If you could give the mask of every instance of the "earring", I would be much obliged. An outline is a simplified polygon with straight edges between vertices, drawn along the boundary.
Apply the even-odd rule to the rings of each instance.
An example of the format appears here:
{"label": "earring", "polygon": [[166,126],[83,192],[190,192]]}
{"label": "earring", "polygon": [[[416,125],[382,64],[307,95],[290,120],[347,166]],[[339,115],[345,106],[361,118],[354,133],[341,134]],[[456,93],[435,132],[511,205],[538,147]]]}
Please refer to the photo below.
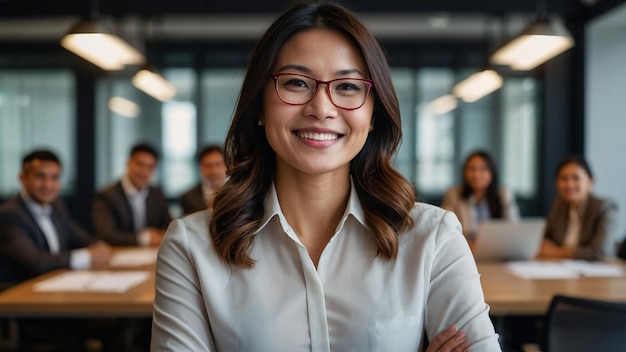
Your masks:
{"label": "earring", "polygon": [[257,123],[258,126],[264,126],[264,123],[260,120],[258,120]]}
{"label": "earring", "polygon": [[373,131],[374,128],[373,125],[370,125],[369,127],[369,131]]}

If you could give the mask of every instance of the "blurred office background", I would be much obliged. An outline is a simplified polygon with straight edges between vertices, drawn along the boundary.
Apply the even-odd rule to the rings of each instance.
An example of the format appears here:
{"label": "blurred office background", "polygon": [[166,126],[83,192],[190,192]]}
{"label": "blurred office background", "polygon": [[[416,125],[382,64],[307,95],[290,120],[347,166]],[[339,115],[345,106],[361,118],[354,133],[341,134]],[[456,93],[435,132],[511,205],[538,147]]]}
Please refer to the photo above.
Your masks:
{"label": "blurred office background", "polygon": [[[404,139],[394,164],[413,182],[422,200],[437,204],[446,188],[460,181],[462,160],[473,149],[482,148],[493,152],[499,163],[502,183],[514,190],[524,216],[544,216],[548,210],[554,193],[554,169],[560,159],[571,152],[587,156],[596,174],[596,193],[614,198],[620,204],[622,230],[626,224],[626,165],[623,154],[626,149],[626,1],[605,0],[470,1],[444,0],[427,2],[401,1],[348,0],[341,2],[360,15],[382,43],[389,56],[395,85],[402,108]],[[129,148],[137,141],[150,141],[159,147],[163,154],[157,178],[174,206],[180,194],[197,181],[194,153],[206,143],[222,143],[236,103],[247,57],[257,38],[288,1],[264,2],[248,0],[221,2],[183,0],[173,1],[71,0],[61,1],[31,0],[0,0],[0,199],[6,199],[19,190],[18,173],[22,155],[35,147],[50,147],[61,155],[64,164],[63,195],[76,217],[87,227],[94,191],[119,177],[123,172]],[[177,88],[175,97],[162,102],[135,88],[131,81],[141,65],[132,65],[116,71],[103,70],[61,47],[60,40],[81,19],[98,20],[122,35],[145,56],[148,63]],[[493,52],[541,16],[563,23],[575,41],[574,47],[534,69],[522,71],[491,65],[489,59]],[[432,103],[442,96],[450,96],[453,86],[471,74],[488,67],[496,69],[503,79],[503,87],[472,103],[451,97],[456,107],[446,108]],[[123,112],[111,105],[121,97],[131,110]]]}

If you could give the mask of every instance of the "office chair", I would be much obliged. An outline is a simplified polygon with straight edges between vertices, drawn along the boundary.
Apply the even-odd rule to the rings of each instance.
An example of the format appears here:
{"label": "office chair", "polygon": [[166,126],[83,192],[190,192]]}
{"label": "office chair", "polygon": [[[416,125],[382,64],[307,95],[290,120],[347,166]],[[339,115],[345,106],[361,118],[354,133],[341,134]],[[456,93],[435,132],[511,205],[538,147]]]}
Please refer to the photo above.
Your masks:
{"label": "office chair", "polygon": [[[7,318],[0,318],[0,351],[11,350],[16,348],[17,344],[17,323],[15,319]],[[0,282],[0,291],[1,291],[13,285],[15,283],[4,282]]]}
{"label": "office chair", "polygon": [[4,319],[0,319],[0,351],[7,351],[16,349],[18,344],[18,329],[16,319]]}
{"label": "office chair", "polygon": [[557,295],[552,300],[547,317],[546,332],[546,352],[578,352],[601,351],[626,351],[626,303],[620,303],[578,298]]}

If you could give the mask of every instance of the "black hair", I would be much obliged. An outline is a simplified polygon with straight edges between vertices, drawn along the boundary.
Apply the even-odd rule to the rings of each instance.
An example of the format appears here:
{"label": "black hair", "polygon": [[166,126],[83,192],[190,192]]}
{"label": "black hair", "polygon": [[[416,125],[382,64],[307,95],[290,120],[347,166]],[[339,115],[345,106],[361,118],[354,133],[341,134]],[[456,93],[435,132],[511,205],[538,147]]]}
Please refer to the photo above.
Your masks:
{"label": "black hair", "polygon": [[22,161],[22,171],[24,172],[28,164],[35,160],[49,161],[54,162],[61,166],[61,162],[57,155],[51,151],[46,149],[36,150],[31,152],[24,157]]}
{"label": "black hair", "polygon": [[500,198],[499,189],[499,177],[495,160],[488,151],[481,150],[477,150],[468,155],[463,166],[463,185],[461,193],[463,198],[468,199],[473,191],[472,189],[465,179],[465,171],[470,160],[475,157],[479,157],[484,160],[491,175],[491,183],[487,186],[486,197],[492,218],[503,218],[504,212],[502,201]]}
{"label": "black hair", "polygon": [[143,142],[141,143],[135,144],[132,148],[130,152],[129,157],[131,157],[138,153],[142,152],[150,154],[158,161],[159,159],[159,154],[156,148],[152,146],[152,145],[148,143]]}
{"label": "black hair", "polygon": [[582,168],[587,174],[589,178],[593,179],[593,174],[590,167],[588,162],[582,156],[578,155],[571,155],[564,158],[559,164],[556,170],[555,174],[555,178],[557,178],[559,173],[563,167],[569,164],[576,164]]}
{"label": "black hair", "polygon": [[224,153],[224,152],[222,147],[218,145],[208,145],[204,147],[198,152],[196,159],[198,163],[200,163],[204,157],[204,156],[215,152],[220,153],[223,157]]}

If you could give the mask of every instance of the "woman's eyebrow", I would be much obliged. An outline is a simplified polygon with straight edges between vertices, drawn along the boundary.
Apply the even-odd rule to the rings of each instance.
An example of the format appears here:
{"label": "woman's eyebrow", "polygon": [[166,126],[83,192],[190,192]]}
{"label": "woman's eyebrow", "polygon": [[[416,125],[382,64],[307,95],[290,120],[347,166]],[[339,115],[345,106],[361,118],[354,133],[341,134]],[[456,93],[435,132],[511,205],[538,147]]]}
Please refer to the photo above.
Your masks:
{"label": "woman's eyebrow", "polygon": [[[313,71],[309,68],[305,66],[292,64],[288,64],[281,67],[276,70],[276,72],[280,72],[288,70],[294,70],[302,72],[311,75]],[[359,69],[353,68],[349,69],[346,69],[340,70],[335,73],[336,76],[340,76],[352,74],[356,73],[362,76],[364,76],[362,72]]]}
{"label": "woman's eyebrow", "polygon": [[300,71],[309,74],[313,73],[312,72],[310,69],[304,66],[292,64],[287,64],[289,65],[285,65],[277,69],[276,71],[279,72],[291,69],[294,70]]}
{"label": "woman's eyebrow", "polygon": [[339,75],[346,75],[356,73],[362,76],[364,76],[362,72],[359,70],[355,68],[351,69],[349,69],[341,70],[336,73]]}

